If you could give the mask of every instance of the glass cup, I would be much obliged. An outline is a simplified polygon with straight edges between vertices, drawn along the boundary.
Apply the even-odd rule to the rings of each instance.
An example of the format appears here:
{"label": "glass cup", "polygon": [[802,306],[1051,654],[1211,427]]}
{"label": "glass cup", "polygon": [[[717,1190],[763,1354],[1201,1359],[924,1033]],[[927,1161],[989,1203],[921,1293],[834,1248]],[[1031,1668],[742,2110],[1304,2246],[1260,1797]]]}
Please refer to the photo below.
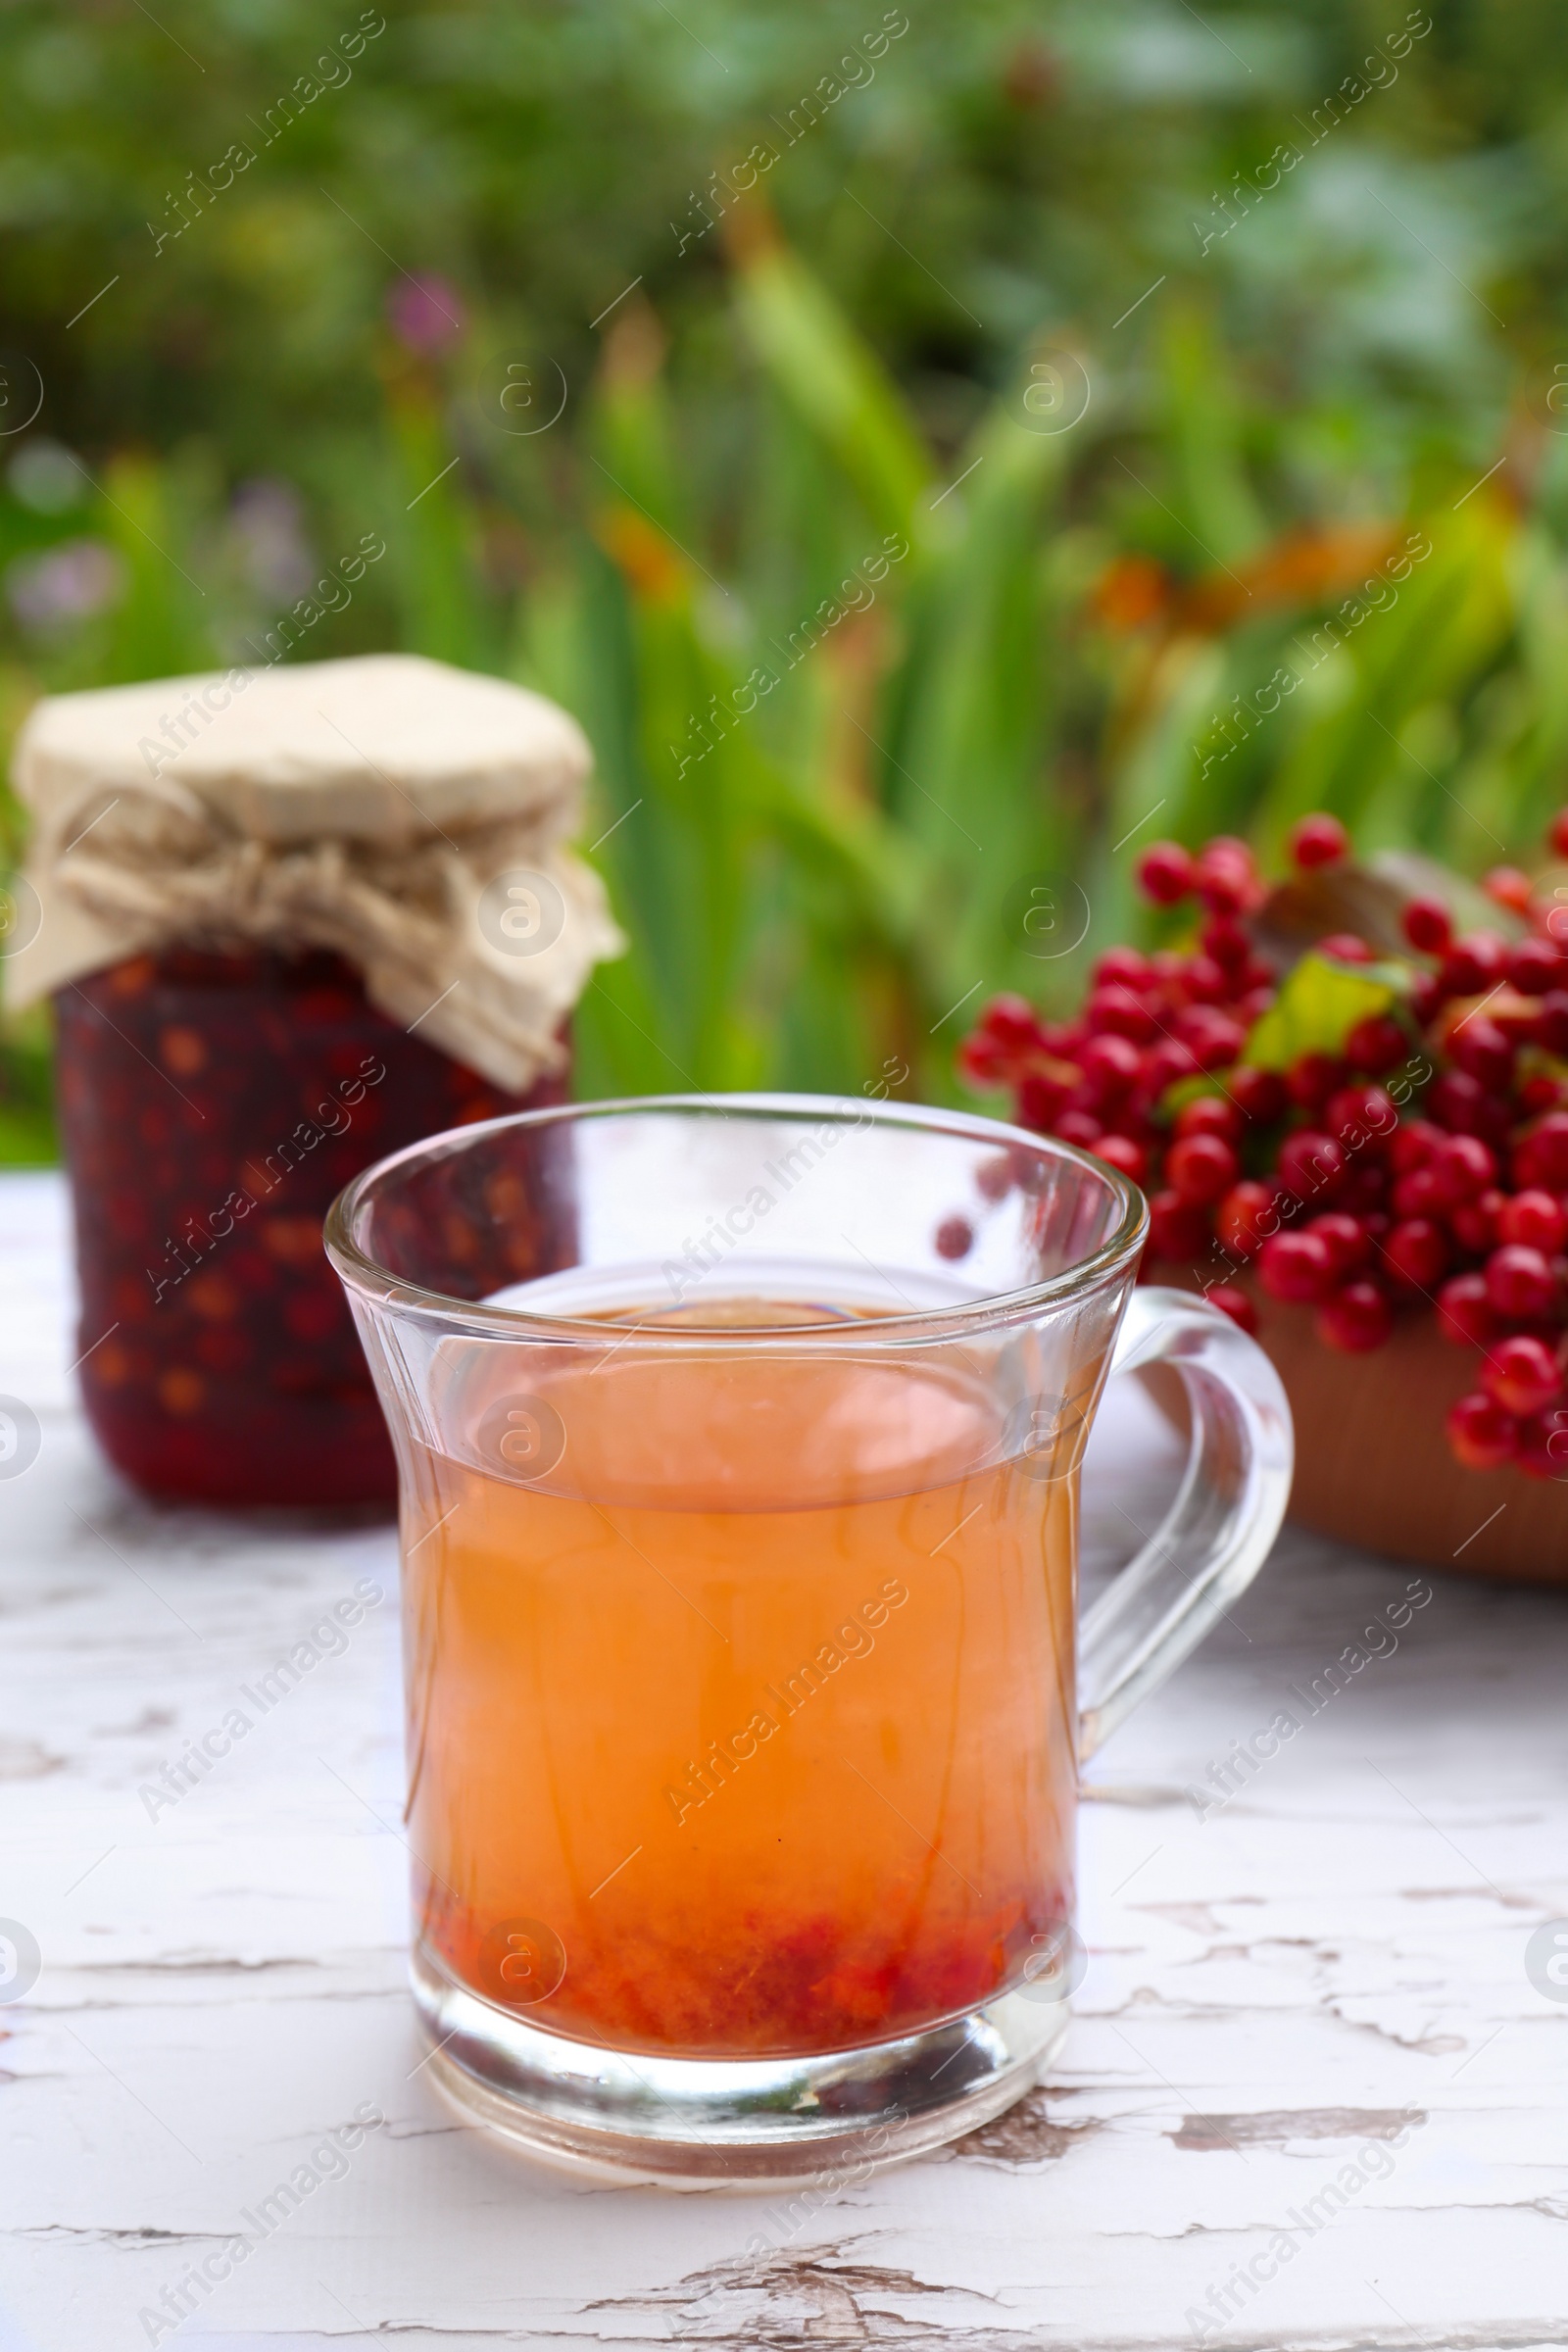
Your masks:
{"label": "glass cup", "polygon": [[[1266,1356],[1224,1316],[1180,1292],[1132,1288],[1146,1224],[1143,1197],[1113,1169],[1063,1144],[962,1113],[812,1098],[733,1097],[562,1105],[461,1129],[385,1159],[339,1196],[325,1229],[392,1427],[400,1477],[416,2003],[436,2080],[464,2110],[541,2153],[626,2179],[753,2182],[919,2153],[992,2118],[1036,2082],[1063,2034],[1074,1969],[1073,1848],[1077,1765],[1187,1653],[1259,1568],[1283,1516],[1293,1465],[1289,1408]],[[1159,1361],[1181,1372],[1192,1407],[1191,1462],[1166,1523],[1077,1624],[1078,1465],[1107,1373]]]}

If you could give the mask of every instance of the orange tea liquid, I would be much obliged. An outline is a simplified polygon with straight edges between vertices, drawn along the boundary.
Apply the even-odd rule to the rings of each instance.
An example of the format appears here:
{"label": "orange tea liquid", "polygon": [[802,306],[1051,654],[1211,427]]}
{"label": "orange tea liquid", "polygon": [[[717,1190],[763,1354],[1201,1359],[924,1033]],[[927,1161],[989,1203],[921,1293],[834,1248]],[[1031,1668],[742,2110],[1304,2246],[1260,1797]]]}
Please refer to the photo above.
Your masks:
{"label": "orange tea liquid", "polygon": [[[537,2026],[631,2051],[711,2058],[823,2052],[923,2029],[1000,1994],[1055,1941],[1070,1911],[1075,1763],[1073,1663],[1077,1478],[1045,1479],[998,1456],[1001,1424],[978,1380],[858,1355],[654,1361],[632,1340],[549,1381],[530,1375],[531,1406],[564,1446],[555,1470],[530,1487],[428,1449],[416,1454],[404,1526],[412,1838],[423,1943],[461,1981]],[[703,1320],[799,1325],[806,1310],[740,1301]],[[496,1421],[480,1395],[468,1422]]]}

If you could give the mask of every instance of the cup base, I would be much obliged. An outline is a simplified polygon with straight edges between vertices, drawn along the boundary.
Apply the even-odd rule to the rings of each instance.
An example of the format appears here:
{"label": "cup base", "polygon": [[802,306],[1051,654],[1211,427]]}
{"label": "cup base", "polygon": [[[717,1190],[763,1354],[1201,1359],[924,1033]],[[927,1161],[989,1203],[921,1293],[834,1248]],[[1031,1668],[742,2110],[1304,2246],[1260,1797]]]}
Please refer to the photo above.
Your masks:
{"label": "cup base", "polygon": [[994,2119],[1036,2083],[1066,2033],[1067,2002],[1028,1990],[1007,1994],[972,2013],[914,2034],[825,2055],[746,2061],[671,2059],[625,2053],[544,2031],[462,1986],[426,1947],[417,1947],[411,1966],[416,2011],[431,2051],[427,2070],[461,2113],[546,2161],[622,2183],[755,2190],[811,2176],[864,2172],[928,2152]]}

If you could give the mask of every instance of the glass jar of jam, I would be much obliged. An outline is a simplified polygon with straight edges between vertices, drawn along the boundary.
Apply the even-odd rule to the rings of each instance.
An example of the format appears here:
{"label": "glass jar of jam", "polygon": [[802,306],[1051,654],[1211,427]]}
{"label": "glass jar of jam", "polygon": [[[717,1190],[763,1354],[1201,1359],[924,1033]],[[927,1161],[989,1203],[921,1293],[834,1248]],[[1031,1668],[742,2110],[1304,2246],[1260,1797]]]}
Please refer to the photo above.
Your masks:
{"label": "glass jar of jam", "polygon": [[[213,1503],[324,1505],[391,1502],[394,1461],[357,1335],[321,1248],[322,1215],[341,1187],[372,1161],[447,1128],[562,1100],[566,1028],[594,963],[623,948],[598,875],[568,847],[581,822],[591,750],[570,714],[521,686],[411,655],[368,655],[120,685],[40,699],[17,735],[13,780],[32,822],[25,868],[27,925],[0,960],[11,1004],[54,1001],[61,1125],[74,1200],[82,1310],[78,1372],[90,1424],[116,1466],[151,1494]],[[569,1200],[521,1168],[518,1203],[478,1203],[469,1232],[476,1297],[545,1270]]]}
{"label": "glass jar of jam", "polygon": [[[81,1309],[79,1376],[89,1422],[111,1461],[137,1486],[156,1495],[220,1504],[334,1505],[391,1501],[397,1489],[392,1449],[341,1287],[321,1251],[322,1215],[341,1187],[372,1161],[442,1129],[564,1099],[564,1073],[544,1075],[525,1097],[508,1093],[390,1020],[369,1003],[357,970],[333,952],[181,946],[123,959],[56,990],[59,1112],[74,1205]],[[516,1280],[557,1261],[551,1236],[538,1232],[537,1258],[506,1269]]]}

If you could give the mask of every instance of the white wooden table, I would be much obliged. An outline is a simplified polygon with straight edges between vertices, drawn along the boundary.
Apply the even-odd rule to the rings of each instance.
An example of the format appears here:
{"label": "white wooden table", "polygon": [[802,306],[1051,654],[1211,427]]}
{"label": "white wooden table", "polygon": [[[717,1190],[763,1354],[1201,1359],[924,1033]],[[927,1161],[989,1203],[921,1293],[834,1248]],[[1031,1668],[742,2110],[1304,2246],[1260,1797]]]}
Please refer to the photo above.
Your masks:
{"label": "white wooden table", "polygon": [[[0,2008],[0,2352],[368,2345],[386,2338],[425,2347],[867,2344],[948,2346],[1518,2347],[1568,2343],[1568,1994],[1526,1973],[1531,1933],[1568,1910],[1568,1598],[1434,1577],[1429,1603],[1225,1804],[1200,1815],[1185,1790],[1295,1700],[1410,1584],[1410,1571],[1290,1535],[1230,1624],[1097,1760],[1082,1822],[1083,1928],[1092,1957],[1063,2057],[1046,2087],[964,2144],[785,2216],[781,2199],[590,2187],[495,2147],[444,2111],[420,2071],[402,1976],[405,1922],[394,1546],[389,1530],[290,1530],[151,1509],[99,1461],[74,1408],[64,1200],[52,1178],[0,1183],[0,1386],[40,1415],[41,1454],[1,1488],[0,1911],[36,1936],[42,1971],[28,1998]],[[194,1788],[153,1815],[140,1792],[365,1576],[387,1598]],[[1150,1509],[1151,1426],[1129,1413],[1097,1437],[1095,1544]],[[173,2328],[181,2279],[245,2230],[255,2249]]]}

